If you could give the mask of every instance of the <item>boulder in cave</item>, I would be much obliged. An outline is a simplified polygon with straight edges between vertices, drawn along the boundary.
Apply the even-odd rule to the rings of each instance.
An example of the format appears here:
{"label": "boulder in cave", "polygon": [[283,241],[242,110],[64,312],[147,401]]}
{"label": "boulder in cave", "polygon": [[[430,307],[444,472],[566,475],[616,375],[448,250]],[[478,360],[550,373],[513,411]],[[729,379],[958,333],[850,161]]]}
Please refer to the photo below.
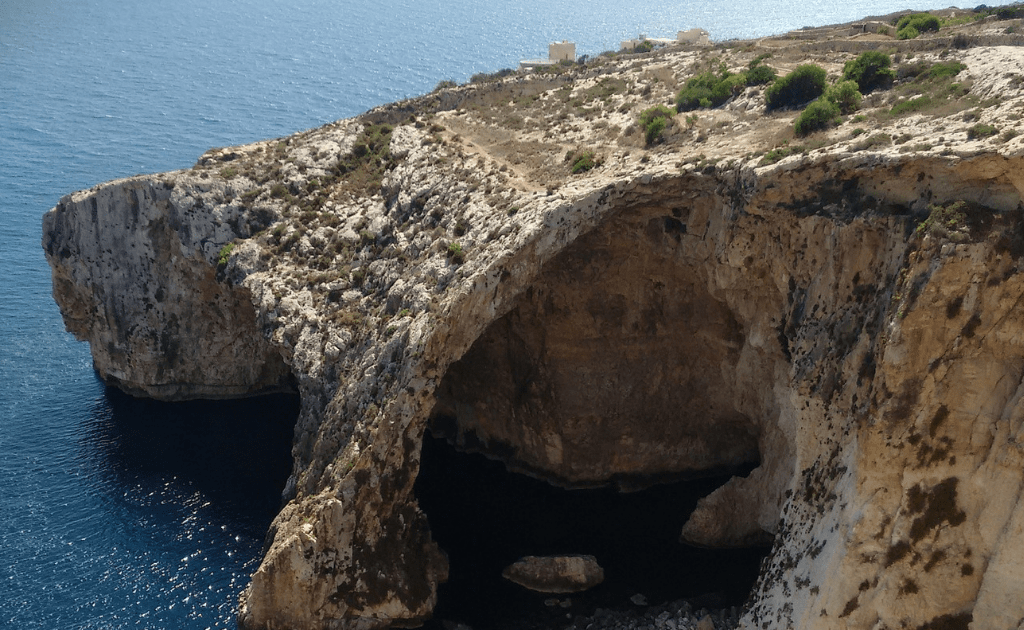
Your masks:
{"label": "boulder in cave", "polygon": [[604,578],[604,571],[593,555],[562,555],[560,556],[526,556],[505,568],[501,575],[506,579],[534,591],[545,593],[573,593],[585,591],[603,582]]}

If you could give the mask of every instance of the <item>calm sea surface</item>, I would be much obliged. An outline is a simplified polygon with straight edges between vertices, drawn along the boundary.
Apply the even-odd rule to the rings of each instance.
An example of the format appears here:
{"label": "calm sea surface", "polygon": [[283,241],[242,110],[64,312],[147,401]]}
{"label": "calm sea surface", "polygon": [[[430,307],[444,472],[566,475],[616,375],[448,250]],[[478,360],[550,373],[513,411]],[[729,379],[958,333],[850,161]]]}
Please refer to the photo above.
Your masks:
{"label": "calm sea surface", "polygon": [[[188,167],[208,148],[280,136],[355,114],[382,103],[426,92],[443,79],[465,81],[471,74],[515,66],[520,58],[545,56],[549,40],[573,39],[579,54],[597,54],[640,32],[656,38],[701,25],[716,39],[757,36],[911,8],[895,0],[810,1],[770,0],[580,0],[485,2],[462,0],[291,0],[0,0],[0,628],[233,628],[237,596],[253,570],[289,466],[290,423],[296,412],[294,400],[283,398],[253,403],[154,404],[107,391],[94,375],[87,347],[66,334],[50,292],[50,275],[40,247],[40,216],[65,194],[115,177]],[[916,9],[945,7],[944,1],[913,0]]]}

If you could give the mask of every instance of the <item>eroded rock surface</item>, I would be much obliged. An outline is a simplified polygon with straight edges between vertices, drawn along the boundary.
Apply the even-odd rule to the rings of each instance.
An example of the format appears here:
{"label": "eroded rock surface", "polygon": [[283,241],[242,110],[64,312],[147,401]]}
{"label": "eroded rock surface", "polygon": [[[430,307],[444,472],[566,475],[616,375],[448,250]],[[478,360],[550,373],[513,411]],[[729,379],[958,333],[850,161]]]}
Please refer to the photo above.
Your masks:
{"label": "eroded rock surface", "polygon": [[505,568],[502,573],[503,577],[525,588],[544,593],[575,593],[587,590],[602,583],[604,579],[604,571],[593,555],[570,555],[568,556],[526,556]]}
{"label": "eroded rock surface", "polygon": [[[986,98],[969,117],[959,109],[891,118],[889,95],[873,95],[872,144],[844,125],[818,136],[821,145],[773,162],[760,154],[789,133],[795,112],[765,115],[758,87],[691,122],[679,115],[663,143],[647,149],[632,124],[641,109],[661,100],[708,59],[687,49],[612,62],[536,81],[518,77],[436,93],[285,139],[208,153],[192,170],[118,181],[67,197],[44,218],[44,242],[66,326],[90,344],[100,376],[131,391],[163,398],[240,395],[293,386],[303,394],[287,497],[240,607],[240,627],[313,629],[411,626],[430,616],[449,567],[411,493],[427,426],[461,446],[505,461],[509,467],[569,488],[611,484],[627,487],[758,464],[702,500],[680,534],[690,544],[736,546],[775,541],[769,560],[740,623],[745,628],[1016,627],[1024,617],[1022,535],[1024,347],[1021,192],[1024,187],[1024,139],[1012,133],[978,138],[969,132],[979,121],[1015,132],[1024,102],[1020,81],[1004,81],[992,68],[1024,68],[1021,49],[1004,46],[955,51],[966,66],[958,80]],[[822,61],[833,74],[867,42],[852,36],[840,43],[765,41],[783,71],[822,46]],[[573,176],[563,156],[585,144],[601,154],[597,169]],[[745,68],[759,48],[722,50],[715,62]],[[938,44],[908,43],[920,62],[939,61]]]}
{"label": "eroded rock surface", "polygon": [[276,347],[261,334],[250,290],[218,279],[217,263],[220,247],[233,238],[250,236],[277,218],[273,212],[248,212],[214,205],[230,187],[222,183],[186,182],[172,175],[167,178],[124,180],[65,197],[54,211],[46,215],[43,245],[53,270],[53,291],[69,331],[90,343],[95,368],[103,379],[131,393],[168,400],[235,397],[293,389],[290,370]]}

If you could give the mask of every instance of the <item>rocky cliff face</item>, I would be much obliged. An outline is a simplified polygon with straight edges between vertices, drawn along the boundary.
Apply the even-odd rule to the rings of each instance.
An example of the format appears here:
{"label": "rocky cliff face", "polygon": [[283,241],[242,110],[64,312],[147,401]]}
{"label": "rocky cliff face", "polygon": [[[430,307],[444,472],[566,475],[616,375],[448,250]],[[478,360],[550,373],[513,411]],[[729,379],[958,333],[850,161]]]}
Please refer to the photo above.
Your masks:
{"label": "rocky cliff face", "polygon": [[265,339],[256,325],[256,313],[249,291],[218,279],[217,261],[220,247],[235,236],[248,236],[274,218],[213,208],[215,197],[222,199],[225,185],[182,186],[172,179],[138,179],[124,181],[65,197],[47,219],[43,245],[52,264],[54,293],[69,331],[90,343],[95,366],[102,378],[130,393],[171,400],[234,397],[290,388],[291,372],[276,348]]}
{"label": "rocky cliff face", "polygon": [[[118,181],[67,197],[44,218],[44,246],[54,271],[54,292],[70,331],[90,342],[99,374],[131,392],[163,398],[235,396],[294,386],[303,396],[287,503],[274,522],[262,563],[243,597],[239,619],[244,628],[369,628],[413,626],[429,616],[449,566],[412,494],[425,429],[556,485],[641,487],[658,480],[757,465],[701,501],[680,536],[707,547],[774,543],[740,626],[748,628],[1009,628],[1024,620],[1022,534],[1024,346],[1021,193],[1024,182],[1024,143],[1014,134],[978,138],[968,130],[980,120],[1011,132],[1020,118],[1022,56],[1017,48],[975,48],[957,53],[973,102],[907,118],[886,114],[899,95],[874,94],[864,135],[843,124],[778,163],[794,113],[766,115],[756,87],[689,122],[679,115],[662,144],[647,149],[629,121],[707,61],[707,52],[678,51],[599,64],[570,75],[534,81],[516,77],[435,94],[278,141],[209,152],[190,170]],[[596,151],[600,166],[575,176],[562,157],[584,143]],[[742,67],[759,49],[739,46],[714,52],[717,62]],[[769,40],[781,69],[805,60],[806,53]],[[831,53],[818,60],[834,72],[850,55]],[[925,51],[913,63],[939,61]]]}

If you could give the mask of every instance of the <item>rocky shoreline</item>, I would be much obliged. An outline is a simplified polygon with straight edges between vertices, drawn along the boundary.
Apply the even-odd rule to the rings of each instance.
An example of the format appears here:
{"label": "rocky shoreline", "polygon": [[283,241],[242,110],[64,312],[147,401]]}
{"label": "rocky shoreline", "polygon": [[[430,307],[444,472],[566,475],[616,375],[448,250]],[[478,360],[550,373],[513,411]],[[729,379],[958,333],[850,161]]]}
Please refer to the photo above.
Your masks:
{"label": "rocky shoreline", "polygon": [[[426,430],[556,487],[642,489],[657,479],[693,478],[750,467],[701,500],[679,534],[687,543],[722,548],[774,544],[744,612],[703,614],[682,603],[635,613],[599,611],[575,627],[920,628],[1015,627],[1023,617],[1024,455],[1024,320],[1018,305],[1024,292],[1024,62],[1019,19],[997,13],[947,12],[942,29],[907,41],[861,23],[742,42],[605,57],[538,76],[498,76],[387,106],[287,138],[209,151],[189,170],[119,180],[69,195],[44,217],[43,242],[66,327],[89,343],[101,378],[134,394],[173,400],[298,391],[302,398],[285,505],[271,527],[262,563],[241,600],[239,623],[242,628],[360,629],[415,626],[430,618],[450,566],[414,493]],[[891,85],[858,93],[857,107],[797,134],[799,109],[769,106],[768,88],[735,79],[761,63],[782,77],[812,62],[834,87],[863,49],[880,50],[892,62]],[[693,79],[706,74],[728,90],[685,112],[666,108]],[[649,111],[666,110],[657,134],[648,134]]]}

